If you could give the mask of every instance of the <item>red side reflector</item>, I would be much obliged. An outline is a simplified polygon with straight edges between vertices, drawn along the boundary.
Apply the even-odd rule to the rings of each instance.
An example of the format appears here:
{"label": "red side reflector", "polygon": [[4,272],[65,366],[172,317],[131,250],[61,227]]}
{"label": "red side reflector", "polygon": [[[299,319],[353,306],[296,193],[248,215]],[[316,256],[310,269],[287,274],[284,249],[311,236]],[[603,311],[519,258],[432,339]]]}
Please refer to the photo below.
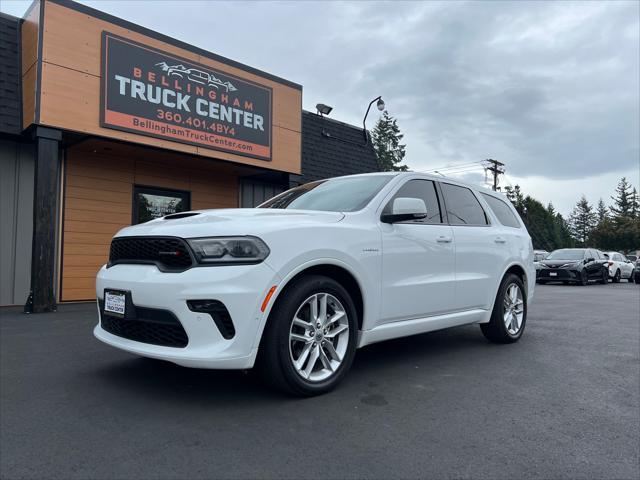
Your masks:
{"label": "red side reflector", "polygon": [[275,285],[270,288],[270,289],[265,297],[261,307],[261,312],[264,312],[266,309],[272,296],[276,289]]}

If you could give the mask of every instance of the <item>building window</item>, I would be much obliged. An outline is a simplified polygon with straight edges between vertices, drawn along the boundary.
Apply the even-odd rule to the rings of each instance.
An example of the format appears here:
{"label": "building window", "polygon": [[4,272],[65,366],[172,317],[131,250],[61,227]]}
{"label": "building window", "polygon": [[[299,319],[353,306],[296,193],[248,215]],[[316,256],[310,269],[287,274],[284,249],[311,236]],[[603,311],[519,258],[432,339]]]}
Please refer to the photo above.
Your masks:
{"label": "building window", "polygon": [[133,200],[133,215],[132,224],[142,223],[171,214],[190,210],[190,192],[186,191],[151,187],[135,186]]}

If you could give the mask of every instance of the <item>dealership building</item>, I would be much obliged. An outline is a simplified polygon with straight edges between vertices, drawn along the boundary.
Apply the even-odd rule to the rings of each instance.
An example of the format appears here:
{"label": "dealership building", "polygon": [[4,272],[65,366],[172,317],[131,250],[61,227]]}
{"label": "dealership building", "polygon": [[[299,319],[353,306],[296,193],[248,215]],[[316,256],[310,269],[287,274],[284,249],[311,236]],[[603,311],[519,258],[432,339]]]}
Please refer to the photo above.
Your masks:
{"label": "dealership building", "polygon": [[0,14],[0,305],[26,305],[34,311],[52,311],[57,303],[95,299],[95,274],[108,257],[111,238],[120,228],[167,214],[191,209],[251,207],[292,186],[321,178],[376,170],[375,153],[363,130],[302,109],[302,86],[75,2],[60,0],[35,1],[22,19]]}

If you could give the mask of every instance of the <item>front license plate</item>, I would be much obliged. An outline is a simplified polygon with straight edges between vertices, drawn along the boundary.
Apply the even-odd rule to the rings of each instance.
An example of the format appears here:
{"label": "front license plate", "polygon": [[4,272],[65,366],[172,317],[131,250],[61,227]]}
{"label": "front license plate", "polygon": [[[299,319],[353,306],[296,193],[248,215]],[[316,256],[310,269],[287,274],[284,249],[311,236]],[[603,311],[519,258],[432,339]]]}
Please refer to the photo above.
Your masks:
{"label": "front license plate", "polygon": [[110,292],[105,292],[105,304],[104,308],[105,312],[113,313],[124,316],[125,314],[126,297],[124,293]]}
{"label": "front license plate", "polygon": [[557,272],[550,272],[549,275],[552,276],[556,276],[558,275]]}

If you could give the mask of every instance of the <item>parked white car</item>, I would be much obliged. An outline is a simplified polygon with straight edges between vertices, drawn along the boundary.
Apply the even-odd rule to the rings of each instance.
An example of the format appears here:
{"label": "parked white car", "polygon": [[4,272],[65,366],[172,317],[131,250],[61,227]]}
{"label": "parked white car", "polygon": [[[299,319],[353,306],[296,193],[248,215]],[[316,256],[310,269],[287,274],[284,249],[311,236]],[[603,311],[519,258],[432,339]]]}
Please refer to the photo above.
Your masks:
{"label": "parked white car", "polygon": [[302,396],[324,393],[334,387],[349,370],[357,348],[376,342],[466,324],[479,324],[484,335],[492,342],[511,343],[519,340],[525,330],[528,303],[534,294],[535,274],[530,236],[512,205],[500,194],[440,177],[405,172],[358,175],[310,183],[282,193],[255,209],[204,210],[175,214],[121,230],[112,240],[109,263],[101,268],[96,279],[100,320],[93,333],[104,343],[140,355],[167,360],[183,366],[222,369],[246,369],[257,365],[267,373],[266,378],[281,389]]}
{"label": "parked white car", "polygon": [[605,258],[606,258],[609,272],[609,277],[613,283],[619,283],[621,279],[625,279],[629,282],[633,282],[634,263],[623,255],[617,252],[604,252]]}

